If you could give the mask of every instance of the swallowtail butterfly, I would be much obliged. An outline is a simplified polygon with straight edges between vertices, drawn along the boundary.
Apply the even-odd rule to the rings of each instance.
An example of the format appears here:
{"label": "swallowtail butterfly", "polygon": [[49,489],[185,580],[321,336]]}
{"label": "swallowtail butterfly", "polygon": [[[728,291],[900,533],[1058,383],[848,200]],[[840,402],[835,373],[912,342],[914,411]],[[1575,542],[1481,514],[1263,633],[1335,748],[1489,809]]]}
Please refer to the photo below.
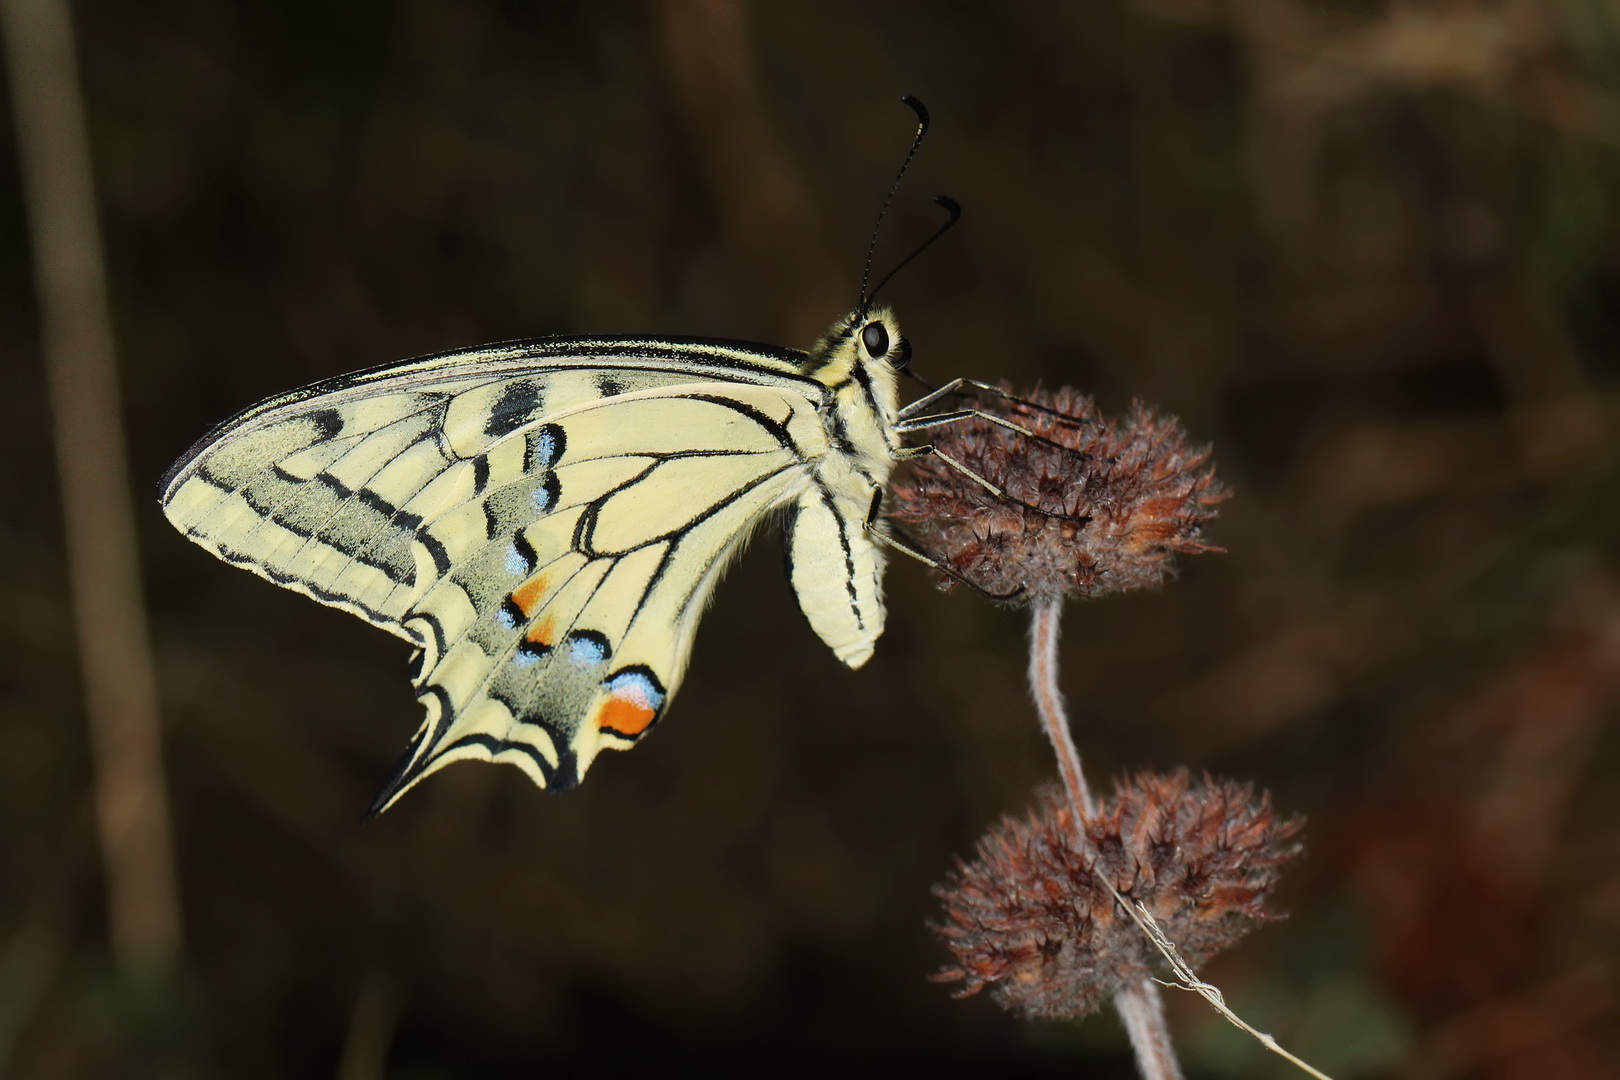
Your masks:
{"label": "swallowtail butterfly", "polygon": [[[899,409],[896,377],[910,353],[892,312],[869,301],[864,299],[807,351],[699,338],[575,337],[512,342],[415,359],[323,381],[259,403],[220,425],[175,463],[161,482],[162,508],[176,528],[223,560],[375,624],[415,646],[410,672],[427,717],[374,809],[384,810],[425,775],[461,758],[511,762],[546,789],[574,786],[601,750],[632,747],[661,719],[683,675],[702,610],[724,568],[763,518],[783,510],[791,585],[812,628],[845,664],[857,668],[871,656],[885,619],[881,588],[887,535],[877,509],[895,462],[928,448],[903,448],[901,435],[942,420],[921,414],[940,393]],[[928,115],[918,109],[920,141]]]}

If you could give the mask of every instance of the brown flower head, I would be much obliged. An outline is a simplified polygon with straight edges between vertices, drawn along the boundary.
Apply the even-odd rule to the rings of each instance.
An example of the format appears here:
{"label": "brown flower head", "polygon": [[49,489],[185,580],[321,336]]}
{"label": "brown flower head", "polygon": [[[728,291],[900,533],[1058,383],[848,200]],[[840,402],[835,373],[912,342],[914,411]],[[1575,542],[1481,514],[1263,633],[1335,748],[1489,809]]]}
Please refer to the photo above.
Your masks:
{"label": "brown flower head", "polygon": [[1216,481],[1208,447],[1192,447],[1179,421],[1137,402],[1123,419],[1102,419],[1092,399],[1066,388],[1053,392],[1037,390],[1020,399],[979,392],[970,404],[1030,431],[1029,435],[974,417],[927,429],[935,448],[1006,493],[1000,497],[935,456],[922,456],[893,486],[892,518],[907,524],[915,540],[961,578],[995,595],[1018,593],[1020,601],[1081,597],[1160,584],[1172,569],[1172,553],[1221,550],[1200,541],[1201,528],[1227,493]]}
{"label": "brown flower head", "polygon": [[1207,778],[1194,785],[1184,770],[1167,775],[1142,774],[1122,784],[1094,818],[1085,822],[1087,848],[1076,845],[1073,810],[1060,788],[1048,790],[1026,820],[1007,818],[981,838],[974,862],[962,864],[936,892],[944,902],[945,920],[934,928],[955,955],[958,964],[933,978],[965,983],[956,996],[969,996],[988,986],[1001,1006],[1028,1018],[1072,1018],[1087,1015],[1122,988],[1168,970],[1157,950],[1097,878],[1099,873],[1127,899],[1144,905],[1189,964],[1196,966],[1237,941],[1258,923],[1279,917],[1263,909],[1281,866],[1301,850],[1291,839],[1304,822],[1275,819],[1266,794],[1256,799],[1251,786]]}

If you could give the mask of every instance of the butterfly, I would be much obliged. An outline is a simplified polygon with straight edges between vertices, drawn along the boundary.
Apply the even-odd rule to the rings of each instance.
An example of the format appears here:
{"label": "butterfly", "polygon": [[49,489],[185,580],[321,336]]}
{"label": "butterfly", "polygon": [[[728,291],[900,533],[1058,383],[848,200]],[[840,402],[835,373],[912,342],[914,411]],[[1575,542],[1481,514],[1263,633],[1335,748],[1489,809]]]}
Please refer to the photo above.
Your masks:
{"label": "butterfly", "polygon": [[[901,436],[958,414],[920,415],[950,387],[899,408],[897,378],[911,352],[890,309],[872,303],[863,284],[861,301],[807,352],[718,339],[663,337],[562,337],[505,343],[423,357],[326,380],[258,403],[217,427],[174,463],[161,482],[161,507],[178,531],[225,561],[379,626],[415,646],[409,673],[427,716],[371,812],[382,812],[424,777],[455,760],[476,759],[514,764],[544,789],[572,788],[602,750],[633,747],[660,721],[683,677],[700,617],[722,571],[764,519],[781,514],[792,589],[813,631],[852,669],[866,662],[883,630],[885,547],[900,546],[881,521],[882,496],[895,463],[930,448],[903,446]],[[907,165],[927,128],[927,111],[910,99],[920,121]]]}

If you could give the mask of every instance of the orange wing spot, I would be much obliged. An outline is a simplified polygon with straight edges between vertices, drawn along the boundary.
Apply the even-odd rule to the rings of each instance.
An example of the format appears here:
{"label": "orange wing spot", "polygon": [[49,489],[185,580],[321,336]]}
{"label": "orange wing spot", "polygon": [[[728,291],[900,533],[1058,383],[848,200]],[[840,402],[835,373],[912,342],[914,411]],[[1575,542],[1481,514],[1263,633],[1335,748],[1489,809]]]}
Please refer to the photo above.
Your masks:
{"label": "orange wing spot", "polygon": [[640,736],[657,716],[656,710],[634,701],[612,695],[601,707],[596,718],[598,728],[608,730],[632,738]]}
{"label": "orange wing spot", "polygon": [[523,612],[526,617],[532,618],[540,608],[545,595],[549,588],[549,583],[544,575],[536,575],[522,585],[511,594],[512,599]]}
{"label": "orange wing spot", "polygon": [[536,644],[549,648],[553,647],[556,641],[554,624],[552,619],[548,617],[542,620],[533,627],[527,635],[527,640]]}

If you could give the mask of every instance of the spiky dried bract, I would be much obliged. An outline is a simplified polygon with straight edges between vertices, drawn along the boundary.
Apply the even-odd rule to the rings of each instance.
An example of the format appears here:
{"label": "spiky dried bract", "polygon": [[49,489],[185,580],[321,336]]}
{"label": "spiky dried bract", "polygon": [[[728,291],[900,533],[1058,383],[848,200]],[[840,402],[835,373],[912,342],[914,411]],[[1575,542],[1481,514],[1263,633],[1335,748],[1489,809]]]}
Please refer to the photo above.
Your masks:
{"label": "spiky dried bract", "polygon": [[994,595],[1017,594],[1020,601],[1090,596],[1160,584],[1172,569],[1172,554],[1221,550],[1201,542],[1201,529],[1227,494],[1216,480],[1208,447],[1192,447],[1180,422],[1137,401],[1124,418],[1103,419],[1091,398],[1065,388],[1024,394],[1026,405],[980,393],[970,404],[1030,431],[1035,438],[974,416],[927,430],[935,448],[1007,493],[1003,499],[934,456],[924,456],[894,483],[890,516],[906,524],[921,545],[963,579]]}
{"label": "spiky dried bract", "polygon": [[1303,819],[1277,820],[1265,793],[1256,798],[1252,786],[1207,778],[1196,784],[1180,771],[1168,775],[1142,774],[1126,782],[1085,826],[1089,846],[1084,851],[1077,845],[1072,807],[1060,788],[1046,790],[1026,820],[1006,818],[981,839],[974,861],[963,864],[935,892],[944,902],[945,920],[934,928],[955,955],[957,966],[934,975],[935,981],[964,983],[956,996],[970,996],[987,987],[1001,1006],[1026,1018],[1070,1019],[1091,1013],[1120,990],[1151,976],[1168,978],[1168,969],[1157,950],[1098,880],[1097,870],[1127,899],[1144,904],[1184,958],[1194,967],[1236,942],[1258,923],[1279,917],[1263,907],[1283,865],[1302,849],[1292,840]]}

